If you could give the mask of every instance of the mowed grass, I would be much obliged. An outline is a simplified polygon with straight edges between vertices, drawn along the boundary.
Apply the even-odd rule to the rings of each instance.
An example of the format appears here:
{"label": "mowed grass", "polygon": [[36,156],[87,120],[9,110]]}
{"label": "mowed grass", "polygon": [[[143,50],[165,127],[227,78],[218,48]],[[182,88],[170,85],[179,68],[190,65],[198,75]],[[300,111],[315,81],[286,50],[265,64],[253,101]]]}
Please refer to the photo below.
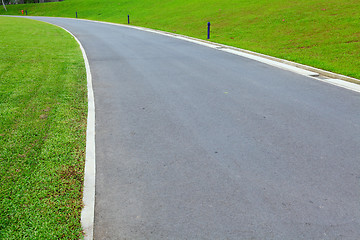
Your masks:
{"label": "mowed grass", "polygon": [[82,235],[80,216],[82,205],[82,189],[86,130],[87,98],[86,75],[82,55],[78,45],[71,35],[59,28],[51,25],[31,20],[14,18],[0,17],[0,239],[79,239]]}
{"label": "mowed grass", "polygon": [[[91,0],[66,0],[58,3],[35,4],[8,6],[8,14],[20,14],[20,9],[26,9],[30,15],[36,15],[70,17],[74,17],[77,10],[79,18],[82,18],[120,23],[127,23],[127,15],[130,14],[131,24],[183,34],[199,38],[206,39],[206,32],[207,22],[211,21],[211,41],[222,43],[301,63],[360,79],[360,4],[358,0],[304,0],[300,1],[282,0],[260,0],[256,1],[244,0],[155,0],[109,0],[105,1]],[[0,14],[7,13],[2,9]]]}

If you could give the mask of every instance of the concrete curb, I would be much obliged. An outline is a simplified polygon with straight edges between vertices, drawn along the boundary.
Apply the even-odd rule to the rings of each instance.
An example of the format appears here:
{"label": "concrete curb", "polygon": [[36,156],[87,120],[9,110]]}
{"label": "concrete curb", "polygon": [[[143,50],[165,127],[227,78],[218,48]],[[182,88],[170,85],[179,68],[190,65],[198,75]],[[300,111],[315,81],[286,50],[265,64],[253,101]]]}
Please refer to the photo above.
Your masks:
{"label": "concrete curb", "polygon": [[81,223],[84,233],[84,240],[93,240],[94,220],[95,194],[95,175],[96,171],[95,156],[95,109],[94,96],[92,84],[92,77],[89,62],[85,51],[81,43],[71,32],[64,28],[56,25],[52,24],[63,29],[67,32],[74,37],[74,38],[78,43],[82,52],[85,65],[86,69],[87,78],[88,100],[88,114],[87,121],[86,144],[86,154],[84,176],[83,199],[83,208],[81,214]]}
{"label": "concrete curb", "polygon": [[79,40],[75,37],[74,37],[78,42],[82,51],[85,63],[87,76],[88,100],[88,112],[87,127],[86,150],[86,155],[84,177],[83,200],[84,206],[81,215],[81,221],[84,233],[85,233],[84,239],[92,240],[93,238],[94,223],[95,199],[95,177],[96,173],[95,150],[95,106],[93,89],[92,84],[92,78],[89,64],[87,56],[85,51]]}

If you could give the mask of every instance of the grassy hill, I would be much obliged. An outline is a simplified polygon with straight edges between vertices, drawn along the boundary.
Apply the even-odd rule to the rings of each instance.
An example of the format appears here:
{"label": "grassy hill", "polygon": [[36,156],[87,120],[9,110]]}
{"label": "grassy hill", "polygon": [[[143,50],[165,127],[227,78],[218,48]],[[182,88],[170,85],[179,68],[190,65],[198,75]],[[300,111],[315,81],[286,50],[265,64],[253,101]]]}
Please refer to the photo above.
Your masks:
{"label": "grassy hill", "polygon": [[204,39],[206,38],[206,25],[209,20],[212,25],[212,41],[226,44],[305,64],[350,76],[360,79],[360,4],[358,0],[303,0],[299,1],[281,0],[260,0],[256,1],[244,0],[135,0],[109,0],[105,1],[91,0],[66,0],[56,3],[16,5],[8,6],[8,13],[1,9],[0,14],[20,14],[21,9],[27,10],[29,15],[69,17],[74,17],[77,10],[79,18],[82,18],[119,23],[127,23],[127,15],[130,14],[131,24],[183,34]]}

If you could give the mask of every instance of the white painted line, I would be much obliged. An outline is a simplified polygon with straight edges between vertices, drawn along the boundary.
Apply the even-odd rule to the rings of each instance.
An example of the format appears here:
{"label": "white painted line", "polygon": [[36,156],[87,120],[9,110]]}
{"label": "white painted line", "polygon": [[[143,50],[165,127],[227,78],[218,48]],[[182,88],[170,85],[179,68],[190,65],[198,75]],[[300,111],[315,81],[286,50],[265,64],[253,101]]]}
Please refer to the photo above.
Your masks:
{"label": "white painted line", "polygon": [[93,239],[94,224],[95,198],[95,176],[96,172],[95,155],[95,106],[93,89],[92,84],[92,78],[89,64],[87,56],[85,51],[82,45],[78,39],[74,35],[74,37],[78,42],[82,51],[86,68],[87,77],[88,99],[88,113],[87,126],[86,149],[86,155],[84,175],[83,202],[84,206],[81,213],[81,222],[85,236],[84,235],[84,239],[89,240]]}
{"label": "white painted line", "polygon": [[336,86],[340,87],[360,93],[360,85],[358,84],[353,83],[345,81],[338,79],[325,79],[313,78],[315,79],[324,82],[329,83]]}
{"label": "white painted line", "polygon": [[94,220],[95,194],[95,175],[96,171],[95,156],[95,109],[94,96],[92,84],[92,77],[89,62],[85,51],[81,43],[71,32],[64,28],[56,25],[52,24],[63,29],[73,36],[78,43],[82,52],[86,69],[87,79],[88,101],[87,133],[86,134],[86,154],[84,176],[83,199],[83,204],[84,206],[81,213],[81,223],[84,233],[84,240],[93,240]]}
{"label": "white painted line", "polygon": [[260,62],[279,68],[297,73],[301,75],[310,76],[317,76],[320,74],[312,72],[293,66],[283,63],[269,59],[243,52],[232,49],[222,48],[224,49],[220,49],[220,50],[240,56]]}

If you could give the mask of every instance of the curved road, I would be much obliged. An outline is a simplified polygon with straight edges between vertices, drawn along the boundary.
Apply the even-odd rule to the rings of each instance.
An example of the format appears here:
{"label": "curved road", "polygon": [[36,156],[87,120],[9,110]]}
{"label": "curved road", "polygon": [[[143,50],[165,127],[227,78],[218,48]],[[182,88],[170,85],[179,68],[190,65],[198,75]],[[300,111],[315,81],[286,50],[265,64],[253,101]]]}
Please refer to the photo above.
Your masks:
{"label": "curved road", "polygon": [[124,27],[71,19],[35,18],[64,27],[73,33],[82,43],[87,53],[92,71],[96,110],[96,171],[95,239],[360,239],[360,94],[238,56],[177,39]]}

